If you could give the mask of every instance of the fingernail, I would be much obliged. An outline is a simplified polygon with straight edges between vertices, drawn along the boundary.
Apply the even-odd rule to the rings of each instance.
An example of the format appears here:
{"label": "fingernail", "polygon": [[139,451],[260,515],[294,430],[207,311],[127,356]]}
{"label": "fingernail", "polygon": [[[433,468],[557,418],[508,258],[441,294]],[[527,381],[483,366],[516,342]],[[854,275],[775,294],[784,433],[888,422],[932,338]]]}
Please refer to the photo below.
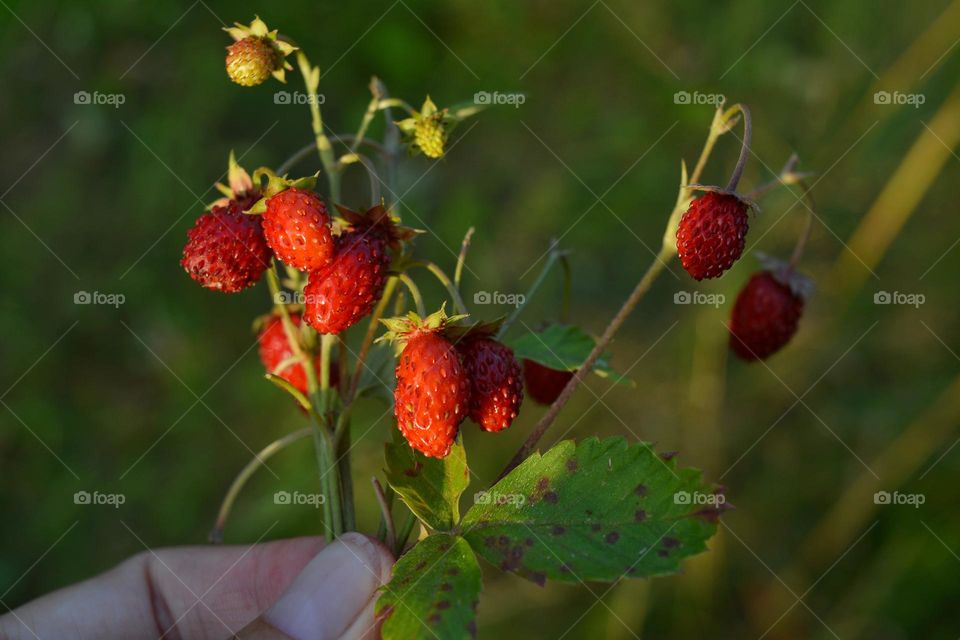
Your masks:
{"label": "fingernail", "polygon": [[381,557],[374,544],[363,535],[356,533],[346,533],[315,556],[278,600],[263,616],[269,623],[295,640],[332,639],[340,637],[368,603],[381,584]]}

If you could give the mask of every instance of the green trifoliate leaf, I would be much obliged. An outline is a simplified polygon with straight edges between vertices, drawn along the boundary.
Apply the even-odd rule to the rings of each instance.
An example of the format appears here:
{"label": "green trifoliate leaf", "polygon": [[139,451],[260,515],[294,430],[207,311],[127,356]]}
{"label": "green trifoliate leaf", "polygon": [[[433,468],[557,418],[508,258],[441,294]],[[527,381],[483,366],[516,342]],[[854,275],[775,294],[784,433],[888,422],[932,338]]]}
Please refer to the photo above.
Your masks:
{"label": "green trifoliate leaf", "polygon": [[665,460],[644,443],[630,445],[622,438],[599,439],[591,438],[578,444],[566,440],[543,455],[534,454],[488,491],[477,494],[474,505],[465,516],[459,530],[478,554],[499,567],[541,584],[548,579],[572,583],[591,580],[614,581],[624,577],[644,577],[670,574],[678,571],[681,560],[706,550],[706,542],[716,531],[716,519],[726,507],[724,497],[702,483],[698,470],[678,468],[672,460]]}
{"label": "green trifoliate leaf", "polygon": [[376,606],[376,615],[385,619],[381,631],[383,640],[437,640],[452,640],[476,638],[476,610],[482,585],[480,569],[476,557],[467,542],[460,537],[442,534],[426,537],[396,563],[391,581],[383,587]]}
{"label": "green trifoliate leaf", "polygon": [[469,483],[469,474],[464,447],[460,441],[455,442],[448,456],[442,459],[427,457],[412,448],[400,437],[396,437],[395,441],[386,445],[387,480],[403,501],[418,518],[430,527],[439,531],[450,531],[460,521],[459,500]]}

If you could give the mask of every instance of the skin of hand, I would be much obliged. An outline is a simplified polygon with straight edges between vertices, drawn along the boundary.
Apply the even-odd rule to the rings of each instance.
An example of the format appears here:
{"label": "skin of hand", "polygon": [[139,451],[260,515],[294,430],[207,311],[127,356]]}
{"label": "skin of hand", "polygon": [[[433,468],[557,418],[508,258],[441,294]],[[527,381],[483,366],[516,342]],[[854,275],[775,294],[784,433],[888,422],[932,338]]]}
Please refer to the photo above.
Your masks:
{"label": "skin of hand", "polygon": [[42,639],[109,640],[168,639],[187,640],[235,638],[246,640],[325,640],[329,639],[374,640],[379,637],[379,623],[373,614],[379,587],[389,581],[394,558],[381,543],[358,533],[348,533],[326,546],[319,538],[298,538],[248,546],[217,546],[170,548],[139,553],[106,573],[40,597],[0,617],[0,638],[12,640]]}

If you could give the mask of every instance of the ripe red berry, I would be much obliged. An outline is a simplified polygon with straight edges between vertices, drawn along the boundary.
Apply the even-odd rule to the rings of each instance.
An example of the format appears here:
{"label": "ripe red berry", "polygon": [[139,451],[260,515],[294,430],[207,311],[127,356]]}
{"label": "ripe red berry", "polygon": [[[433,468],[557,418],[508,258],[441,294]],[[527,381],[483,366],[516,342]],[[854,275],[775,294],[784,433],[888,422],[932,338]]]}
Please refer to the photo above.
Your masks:
{"label": "ripe red berry", "polygon": [[[308,391],[307,376],[302,363],[290,362],[278,371],[276,367],[293,357],[294,353],[290,345],[281,317],[274,315],[267,320],[260,331],[258,338],[260,358],[267,372],[278,375],[306,395]],[[339,368],[332,362],[330,370],[330,387],[336,387],[339,380]],[[291,313],[290,318],[293,325],[299,329],[301,323],[301,315],[297,313]],[[318,354],[315,358],[315,366],[319,377],[320,357]]]}
{"label": "ripe red berry", "polygon": [[555,401],[574,374],[574,371],[552,369],[529,359],[523,359],[523,374],[528,395],[536,402],[543,405],[550,405]]}
{"label": "ripe red berry", "polygon": [[320,333],[337,334],[347,329],[372,310],[382,294],[390,264],[386,241],[374,230],[356,230],[347,232],[336,239],[334,259],[326,268],[310,273],[309,281],[304,290],[306,320]]}
{"label": "ripe red berry", "polygon": [[682,265],[695,280],[718,277],[735,263],[743,253],[748,226],[748,204],[730,193],[708,192],[702,196],[694,199],[680,221],[677,232],[677,249]]}
{"label": "ripe red berry", "polygon": [[263,229],[267,242],[279,258],[289,266],[302,271],[315,271],[327,266],[331,261],[334,249],[330,226],[330,218],[324,204],[316,194],[296,188],[289,188],[269,198],[266,203],[266,210],[263,215]]}
{"label": "ripe red berry", "polygon": [[256,86],[266,81],[274,71],[278,69],[282,63],[282,55],[271,43],[267,38],[251,35],[238,41],[227,47],[226,63],[226,70],[229,77],[233,82],[242,86]]}
{"label": "ripe red berry", "polygon": [[733,309],[730,326],[730,347],[737,356],[746,361],[764,360],[781,348],[795,335],[804,305],[804,299],[769,271],[759,271],[753,275],[738,295]]}
{"label": "ripe red berry", "polygon": [[484,430],[490,432],[498,432],[507,428],[518,414],[523,397],[523,383],[520,366],[510,348],[495,340],[486,337],[476,338],[468,338],[457,344],[457,349],[461,356],[470,384],[469,417]]}
{"label": "ripe red berry", "polygon": [[190,277],[206,288],[228,292],[237,292],[256,283],[270,263],[272,255],[264,236],[259,216],[243,214],[241,205],[231,200],[226,206],[215,206],[197,219],[195,226],[188,231],[188,241],[184,248],[181,264]]}
{"label": "ripe red berry", "polygon": [[406,338],[406,344],[396,367],[395,412],[399,428],[411,447],[430,457],[443,458],[448,454],[457,436],[459,425],[467,415],[470,391],[470,383],[454,346],[435,331],[417,329]]}

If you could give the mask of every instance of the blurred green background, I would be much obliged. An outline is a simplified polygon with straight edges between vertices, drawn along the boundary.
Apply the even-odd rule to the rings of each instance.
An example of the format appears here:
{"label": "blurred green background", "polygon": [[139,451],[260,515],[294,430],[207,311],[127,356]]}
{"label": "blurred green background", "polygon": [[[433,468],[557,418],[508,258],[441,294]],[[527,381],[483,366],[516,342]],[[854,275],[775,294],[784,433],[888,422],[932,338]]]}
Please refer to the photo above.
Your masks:
{"label": "blurred green background", "polygon": [[[428,230],[417,251],[451,269],[464,230],[477,226],[464,291],[523,292],[552,236],[574,253],[574,321],[599,334],[649,262],[676,194],[681,157],[693,164],[712,117],[711,105],[676,104],[676,91],[749,103],[754,115],[754,151],[742,186],[767,182],[793,151],[814,177],[818,219],[803,267],[819,282],[795,341],[765,364],[744,365],[727,357],[725,326],[733,299],[757,263],[747,257],[720,281],[696,284],[673,262],[613,344],[614,365],[637,382],[632,390],[593,377],[577,394],[545,440],[615,433],[656,442],[725,487],[733,504],[708,552],[687,563],[683,575],[649,582],[540,588],[491,569],[479,611],[480,637],[955,638],[960,634],[960,522],[957,518],[960,418],[956,273],[960,263],[956,186],[960,173],[960,0],[882,1],[664,2],[538,0],[306,2],[201,1],[3,2],[0,8],[0,67],[3,73],[0,238],[3,261],[0,323],[1,599],[9,607],[107,568],[143,548],[203,542],[228,483],[258,448],[305,423],[290,401],[263,380],[250,323],[269,306],[264,285],[233,297],[202,290],[177,265],[186,234],[234,148],[247,166],[276,165],[311,139],[307,108],[274,104],[275,82],[247,91],[229,83],[223,71],[224,24],[260,16],[298,41],[323,71],[324,119],[337,132],[353,132],[366,105],[371,74],[416,106],[428,92],[440,106],[471,100],[475,91],[524,92],[525,104],[492,108],[458,129],[452,151],[441,161],[407,160],[398,179],[405,222]],[[306,440],[270,461],[278,478],[261,471],[242,494],[227,530],[228,543],[317,533],[317,510],[273,504],[275,490],[312,490],[316,471]],[[391,423],[383,405],[371,400],[358,412],[355,467],[363,528],[376,526],[368,477],[379,470]],[[765,196],[748,238],[748,249],[787,255],[807,213],[788,190]],[[511,430],[494,438],[466,424],[464,435],[476,476],[491,481],[543,411],[529,403]],[[559,277],[554,277],[523,316],[530,326],[559,312]],[[722,140],[704,178],[722,184],[736,159],[736,139]],[[681,290],[724,294],[720,308],[672,303]],[[124,494],[121,507],[75,505],[76,491]],[[367,205],[366,178],[353,168],[345,181],[348,204]],[[121,307],[73,304],[77,291],[123,294]],[[874,504],[880,490],[924,495],[922,507]],[[123,94],[122,106],[75,104],[77,91]],[[923,305],[874,304],[880,292],[921,294]],[[510,310],[487,306],[474,309],[488,319]],[[441,301],[441,289],[424,280],[431,303]],[[922,96],[922,105],[895,104],[908,95]],[[313,156],[298,167],[305,174],[317,169]]]}

